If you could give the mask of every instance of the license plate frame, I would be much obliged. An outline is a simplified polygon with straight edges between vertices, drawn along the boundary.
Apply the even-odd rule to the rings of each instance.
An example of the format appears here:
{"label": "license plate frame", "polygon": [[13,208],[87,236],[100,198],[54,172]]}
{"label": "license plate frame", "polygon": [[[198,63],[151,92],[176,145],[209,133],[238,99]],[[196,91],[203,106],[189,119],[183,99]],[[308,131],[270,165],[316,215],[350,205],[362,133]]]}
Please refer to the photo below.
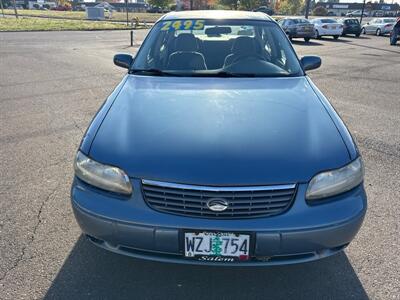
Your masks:
{"label": "license plate frame", "polygon": [[[190,260],[195,260],[213,262],[242,262],[249,261],[251,258],[253,253],[254,245],[255,238],[253,233],[247,232],[226,231],[208,230],[195,230],[185,229],[182,233],[182,243],[181,241],[183,256],[184,258]],[[221,239],[232,238],[239,238],[240,241],[243,241],[243,238],[247,239],[247,255],[239,253],[239,255],[227,255],[223,249],[221,255],[209,253],[198,253],[195,250],[190,257],[187,252],[187,237],[191,237],[191,235],[198,237],[204,237],[204,234],[206,234],[210,237],[220,236]],[[221,245],[224,249],[226,241],[224,239]],[[208,243],[210,246],[210,241],[205,241],[202,243]]]}

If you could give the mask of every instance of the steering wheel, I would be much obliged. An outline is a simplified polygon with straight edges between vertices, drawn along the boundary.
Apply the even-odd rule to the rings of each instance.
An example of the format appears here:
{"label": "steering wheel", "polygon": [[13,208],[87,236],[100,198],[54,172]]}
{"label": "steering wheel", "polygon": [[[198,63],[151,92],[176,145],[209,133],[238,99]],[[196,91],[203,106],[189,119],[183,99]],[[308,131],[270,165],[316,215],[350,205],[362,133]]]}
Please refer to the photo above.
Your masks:
{"label": "steering wheel", "polygon": [[265,61],[265,59],[262,55],[255,53],[251,54],[241,55],[232,60],[234,61],[232,61],[230,64],[230,66],[239,62],[239,61],[254,60],[260,60]]}

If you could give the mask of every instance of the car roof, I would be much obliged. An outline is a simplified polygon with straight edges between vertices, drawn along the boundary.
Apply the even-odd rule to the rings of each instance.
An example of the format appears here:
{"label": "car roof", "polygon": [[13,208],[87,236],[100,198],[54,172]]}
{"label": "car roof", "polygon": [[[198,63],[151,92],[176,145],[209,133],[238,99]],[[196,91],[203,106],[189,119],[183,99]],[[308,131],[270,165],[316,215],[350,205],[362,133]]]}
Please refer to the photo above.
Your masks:
{"label": "car roof", "polygon": [[304,17],[285,17],[281,19],[297,20],[298,19],[304,20],[302,19],[309,20]]}
{"label": "car roof", "polygon": [[194,11],[185,11],[171,12],[166,14],[158,20],[169,20],[192,19],[230,19],[251,20],[274,21],[271,17],[266,14],[262,12],[239,11],[227,10],[198,10]]}

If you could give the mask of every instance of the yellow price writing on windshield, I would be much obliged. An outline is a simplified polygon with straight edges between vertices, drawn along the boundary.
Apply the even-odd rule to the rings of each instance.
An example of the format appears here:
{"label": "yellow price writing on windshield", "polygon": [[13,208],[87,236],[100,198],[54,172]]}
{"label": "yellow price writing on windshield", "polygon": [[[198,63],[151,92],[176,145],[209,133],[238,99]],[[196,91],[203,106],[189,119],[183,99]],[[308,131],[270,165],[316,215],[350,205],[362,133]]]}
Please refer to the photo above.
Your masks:
{"label": "yellow price writing on windshield", "polygon": [[205,20],[177,20],[175,21],[166,21],[162,22],[162,26],[160,30],[162,31],[177,30],[200,30],[204,29],[205,24]]}

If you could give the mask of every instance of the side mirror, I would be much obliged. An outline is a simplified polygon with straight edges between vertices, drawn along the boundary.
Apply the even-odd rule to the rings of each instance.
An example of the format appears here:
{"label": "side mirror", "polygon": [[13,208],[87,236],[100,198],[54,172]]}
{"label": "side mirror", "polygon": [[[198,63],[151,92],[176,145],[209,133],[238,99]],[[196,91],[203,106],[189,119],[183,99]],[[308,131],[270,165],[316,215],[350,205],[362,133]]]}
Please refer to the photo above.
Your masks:
{"label": "side mirror", "polygon": [[322,62],[321,63],[321,58],[317,56],[304,56],[300,61],[305,71],[310,70],[316,69],[320,67]]}
{"label": "side mirror", "polygon": [[371,23],[367,22],[366,25],[369,25]]}
{"label": "side mirror", "polygon": [[131,65],[133,62],[133,58],[131,55],[127,54],[116,54],[113,60],[115,65],[116,65],[123,68],[129,69]]}

